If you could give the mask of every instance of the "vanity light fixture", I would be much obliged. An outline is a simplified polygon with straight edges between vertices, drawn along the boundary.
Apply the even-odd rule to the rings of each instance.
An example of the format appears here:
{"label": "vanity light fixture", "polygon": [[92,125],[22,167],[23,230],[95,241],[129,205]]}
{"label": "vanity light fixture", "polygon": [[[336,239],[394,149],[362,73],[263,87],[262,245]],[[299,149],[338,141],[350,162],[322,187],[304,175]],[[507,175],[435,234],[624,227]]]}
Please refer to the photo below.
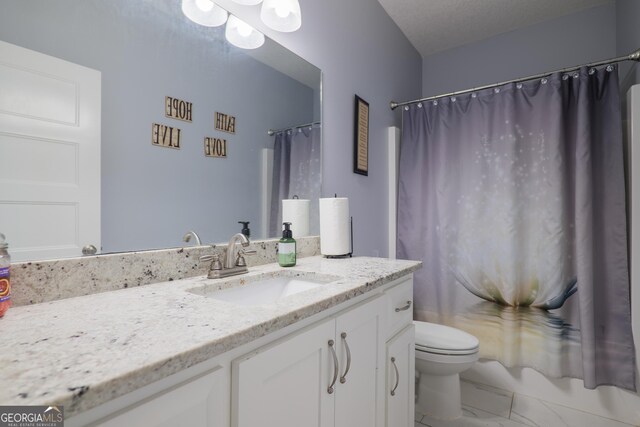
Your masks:
{"label": "vanity light fixture", "polygon": [[228,16],[228,12],[216,4],[211,0],[182,0],[182,11],[189,19],[198,24],[209,27],[215,27],[223,25],[227,20]]}
{"label": "vanity light fixture", "polygon": [[301,26],[301,10],[298,0],[264,0],[261,9],[261,19],[271,29],[282,32],[292,32],[298,30]]}
{"label": "vanity light fixture", "polygon": [[226,39],[232,44],[243,49],[255,49],[263,45],[265,41],[265,36],[240,19],[233,15],[230,15],[227,22],[225,33]]}

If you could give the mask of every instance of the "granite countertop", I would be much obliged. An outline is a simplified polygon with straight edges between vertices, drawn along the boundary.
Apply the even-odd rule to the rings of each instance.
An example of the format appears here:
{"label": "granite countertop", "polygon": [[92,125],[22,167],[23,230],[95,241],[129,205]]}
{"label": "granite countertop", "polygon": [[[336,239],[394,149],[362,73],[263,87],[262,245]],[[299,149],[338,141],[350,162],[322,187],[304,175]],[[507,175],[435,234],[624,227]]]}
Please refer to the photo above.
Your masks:
{"label": "granite countertop", "polygon": [[[421,267],[422,262],[359,257],[348,259],[326,259],[318,256],[300,259],[295,267],[284,269],[275,264],[252,267],[248,274],[222,279],[212,280],[202,276],[32,305],[11,308],[0,322],[0,405],[64,405],[67,417],[75,415],[266,335],[413,272]],[[318,288],[295,294],[274,305],[247,307],[207,298],[188,291],[195,288],[223,288],[283,271],[290,275],[299,272],[337,279]]]}

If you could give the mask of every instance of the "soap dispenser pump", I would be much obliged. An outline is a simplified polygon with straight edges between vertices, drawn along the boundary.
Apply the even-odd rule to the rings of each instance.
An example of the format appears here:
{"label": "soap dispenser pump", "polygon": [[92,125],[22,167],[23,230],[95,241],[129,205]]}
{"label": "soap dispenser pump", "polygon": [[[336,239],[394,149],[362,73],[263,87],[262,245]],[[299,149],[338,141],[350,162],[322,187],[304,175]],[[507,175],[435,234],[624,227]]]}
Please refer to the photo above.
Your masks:
{"label": "soap dispenser pump", "polygon": [[249,226],[250,222],[248,221],[239,221],[237,222],[243,225],[241,232],[241,233],[247,237],[250,237],[250,231]]}
{"label": "soap dispenser pump", "polygon": [[291,267],[296,265],[296,242],[293,238],[293,234],[291,228],[290,230],[291,224],[290,222],[283,222],[284,227],[283,234],[278,244],[278,262],[280,266],[285,267]]}

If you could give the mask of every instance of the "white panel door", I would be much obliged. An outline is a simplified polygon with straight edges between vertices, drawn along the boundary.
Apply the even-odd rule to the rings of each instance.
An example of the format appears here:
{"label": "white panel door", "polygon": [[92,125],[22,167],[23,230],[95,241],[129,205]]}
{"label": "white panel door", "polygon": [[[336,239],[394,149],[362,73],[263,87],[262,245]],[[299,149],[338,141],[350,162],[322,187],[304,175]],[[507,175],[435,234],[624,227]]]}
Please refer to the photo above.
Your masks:
{"label": "white panel door", "polygon": [[101,129],[101,76],[100,72],[4,42],[0,42],[0,231],[6,235],[14,261],[75,256],[80,256],[82,247],[90,244],[100,248],[100,151]]}
{"label": "white panel door", "polygon": [[222,377],[225,371],[219,366],[211,371],[199,377],[160,394],[152,397],[94,425],[96,427],[223,427],[224,413],[218,402],[224,401],[224,395],[228,392],[223,386]]}
{"label": "white panel door", "polygon": [[375,300],[353,309],[339,316],[336,321],[336,337],[340,370],[340,380],[336,388],[335,417],[335,427],[371,427],[382,424],[384,409],[380,403],[383,399],[379,398],[384,380],[384,338],[383,333],[387,331],[383,326],[382,316],[386,307],[384,298],[380,297]]}
{"label": "white panel door", "polygon": [[409,325],[387,343],[386,364],[387,368],[385,392],[386,408],[386,427],[412,427],[414,423],[415,389],[415,338],[414,325]]}
{"label": "white panel door", "polygon": [[277,427],[330,427],[334,425],[334,394],[329,394],[327,389],[334,372],[333,358],[330,352],[328,342],[334,339],[335,329],[335,319],[321,323],[317,326],[234,361],[232,365],[233,376],[232,407],[232,427],[243,427],[270,426]]}

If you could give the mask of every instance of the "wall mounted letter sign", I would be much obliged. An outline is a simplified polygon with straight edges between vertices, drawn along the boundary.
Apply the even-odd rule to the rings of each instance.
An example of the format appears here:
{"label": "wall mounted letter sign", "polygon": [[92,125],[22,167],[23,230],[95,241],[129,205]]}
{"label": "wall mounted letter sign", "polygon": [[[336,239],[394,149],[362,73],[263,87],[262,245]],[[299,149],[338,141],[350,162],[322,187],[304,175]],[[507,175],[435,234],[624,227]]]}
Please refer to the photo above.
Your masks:
{"label": "wall mounted letter sign", "polygon": [[231,116],[224,113],[216,112],[215,115],[215,129],[221,131],[233,134],[235,134],[235,126],[236,120],[235,116]]}
{"label": "wall mounted letter sign", "polygon": [[165,113],[166,117],[185,121],[192,122],[192,103],[190,102],[167,96],[165,99]]}
{"label": "wall mounted letter sign", "polygon": [[210,157],[227,158],[227,143],[226,139],[215,138],[209,137],[204,138],[204,148],[205,156]]}
{"label": "wall mounted letter sign", "polygon": [[178,128],[170,127],[165,125],[153,123],[152,126],[152,144],[156,146],[166,147],[169,148],[180,149],[180,142],[181,130]]}

